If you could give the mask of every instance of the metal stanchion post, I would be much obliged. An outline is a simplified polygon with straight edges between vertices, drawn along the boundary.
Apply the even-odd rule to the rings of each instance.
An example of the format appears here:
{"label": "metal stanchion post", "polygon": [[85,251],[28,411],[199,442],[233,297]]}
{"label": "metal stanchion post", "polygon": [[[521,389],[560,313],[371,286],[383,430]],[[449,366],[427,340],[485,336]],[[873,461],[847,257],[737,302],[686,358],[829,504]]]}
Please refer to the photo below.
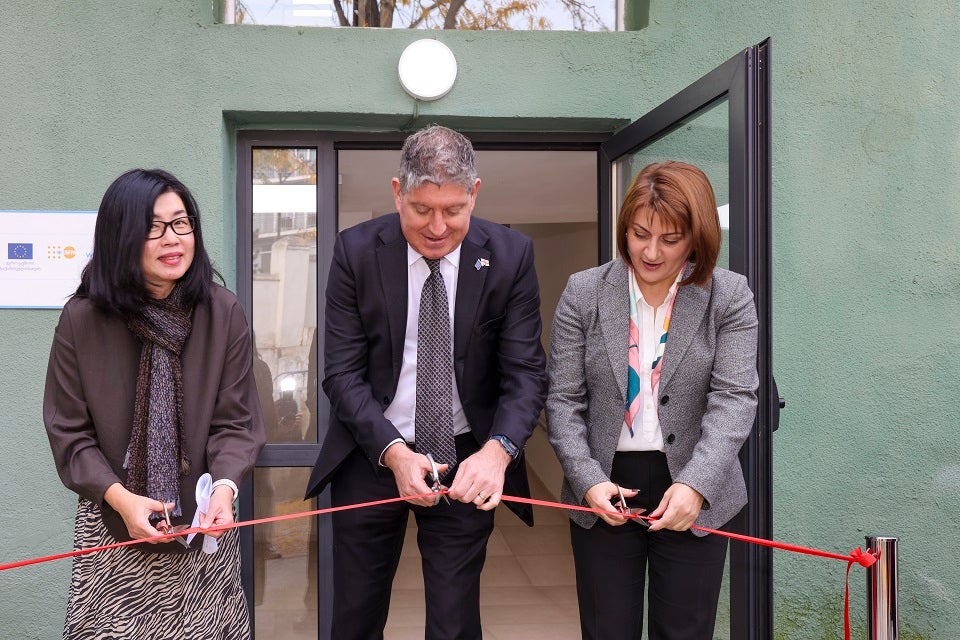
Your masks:
{"label": "metal stanchion post", "polygon": [[866,571],[867,587],[867,614],[868,640],[899,640],[898,603],[897,549],[898,538],[883,536],[866,536],[866,545],[868,549],[881,552],[878,561]]}

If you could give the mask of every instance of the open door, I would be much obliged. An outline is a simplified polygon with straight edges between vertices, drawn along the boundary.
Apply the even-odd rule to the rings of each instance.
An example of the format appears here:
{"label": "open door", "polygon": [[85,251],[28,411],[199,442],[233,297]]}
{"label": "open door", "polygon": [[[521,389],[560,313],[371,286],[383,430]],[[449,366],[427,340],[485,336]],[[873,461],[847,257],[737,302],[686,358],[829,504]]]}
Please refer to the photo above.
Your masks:
{"label": "open door", "polygon": [[[735,531],[762,538],[772,537],[772,433],[777,429],[781,404],[771,370],[771,327],[770,71],[770,40],[747,48],[601,144],[599,201],[601,230],[600,263],[610,260],[614,252],[613,228],[621,199],[636,172],[651,162],[672,158],[692,163],[704,170],[715,189],[725,238],[717,264],[745,275],[755,296],[760,325],[758,359],[760,383],[758,411],[754,428],[741,452],[749,501],[735,522]],[[765,640],[773,636],[772,589],[772,556],[769,548],[731,542],[728,571],[718,613],[717,638],[728,637],[734,640]],[[722,622],[729,613],[729,636],[725,636]]]}

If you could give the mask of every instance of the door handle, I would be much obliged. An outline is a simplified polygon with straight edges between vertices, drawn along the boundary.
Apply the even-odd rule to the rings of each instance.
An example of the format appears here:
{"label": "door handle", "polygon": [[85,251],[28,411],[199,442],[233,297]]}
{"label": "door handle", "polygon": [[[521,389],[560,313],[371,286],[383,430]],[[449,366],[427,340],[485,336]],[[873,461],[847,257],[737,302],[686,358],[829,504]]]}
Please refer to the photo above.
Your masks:
{"label": "door handle", "polygon": [[778,430],[780,421],[780,411],[786,407],[786,401],[784,397],[779,395],[779,393],[775,377],[771,377],[772,382],[771,393],[772,397],[777,400],[773,404],[771,414],[771,423],[770,427],[771,433]]}

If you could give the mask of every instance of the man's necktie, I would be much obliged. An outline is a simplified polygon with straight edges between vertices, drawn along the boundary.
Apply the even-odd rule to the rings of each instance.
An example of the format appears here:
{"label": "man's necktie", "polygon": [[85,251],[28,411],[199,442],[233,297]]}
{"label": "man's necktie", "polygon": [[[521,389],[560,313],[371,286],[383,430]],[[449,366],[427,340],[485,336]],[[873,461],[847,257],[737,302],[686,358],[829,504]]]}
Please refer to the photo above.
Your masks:
{"label": "man's necktie", "polygon": [[452,409],[452,348],[448,298],[440,267],[440,259],[425,259],[431,273],[424,284],[421,295],[418,324],[415,433],[417,451],[424,454],[431,453],[437,462],[449,464],[451,470],[457,461],[453,430]]}

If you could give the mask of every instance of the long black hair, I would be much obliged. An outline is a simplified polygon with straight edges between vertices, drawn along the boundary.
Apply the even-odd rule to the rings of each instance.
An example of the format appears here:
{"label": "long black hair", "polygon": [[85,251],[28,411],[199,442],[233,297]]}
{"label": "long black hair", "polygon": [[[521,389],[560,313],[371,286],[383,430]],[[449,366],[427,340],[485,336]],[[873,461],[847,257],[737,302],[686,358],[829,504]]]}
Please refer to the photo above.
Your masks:
{"label": "long black hair", "polygon": [[153,221],[154,207],[157,198],[167,192],[176,193],[184,203],[187,215],[194,218],[194,255],[191,265],[179,282],[182,289],[184,303],[189,306],[209,301],[215,272],[203,243],[199,209],[194,198],[185,185],[168,172],[158,169],[133,169],[121,175],[107,189],[100,204],[95,228],[93,255],[81,274],[81,282],[74,295],[87,298],[103,311],[123,315],[136,315],[150,297],[142,269],[142,255],[149,228]]}

